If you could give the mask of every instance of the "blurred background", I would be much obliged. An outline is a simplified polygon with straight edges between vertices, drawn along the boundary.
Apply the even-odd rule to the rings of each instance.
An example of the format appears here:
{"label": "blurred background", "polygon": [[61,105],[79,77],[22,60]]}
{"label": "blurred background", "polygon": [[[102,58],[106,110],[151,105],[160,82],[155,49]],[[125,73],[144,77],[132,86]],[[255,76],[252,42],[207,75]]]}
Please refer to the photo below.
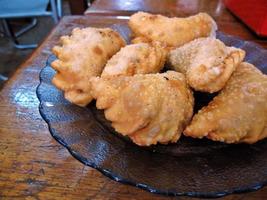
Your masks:
{"label": "blurred background", "polygon": [[[62,16],[71,14],[69,2],[66,0],[59,1],[41,0],[0,0],[0,73],[0,89],[4,81],[8,79],[19,65],[30,55],[35,48],[48,34],[57,23]],[[55,5],[51,5],[52,1]]]}
{"label": "blurred background", "polygon": [[61,17],[68,15],[75,14],[73,15],[82,14],[89,5],[90,7],[90,0],[0,0],[0,89],[1,89],[5,81],[13,74],[16,69],[36,48],[40,44],[59,21]]}

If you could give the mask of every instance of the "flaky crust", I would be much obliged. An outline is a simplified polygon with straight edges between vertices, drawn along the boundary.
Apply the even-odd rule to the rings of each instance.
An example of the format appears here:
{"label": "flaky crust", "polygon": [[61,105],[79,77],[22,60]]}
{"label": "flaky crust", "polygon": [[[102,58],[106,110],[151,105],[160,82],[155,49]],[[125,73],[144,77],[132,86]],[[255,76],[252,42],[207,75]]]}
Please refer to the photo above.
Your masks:
{"label": "flaky crust", "polygon": [[52,81],[56,87],[64,91],[65,98],[71,102],[80,106],[85,106],[93,99],[90,93],[91,87],[89,81],[90,77],[100,75],[108,59],[114,54],[123,46],[125,45],[125,42],[119,34],[111,29],[107,28],[100,29],[87,27],[83,29],[75,28],[70,36],[63,36],[60,38],[62,45],[60,46],[55,46],[52,50],[58,59],[54,61],[51,65],[57,72]]}
{"label": "flaky crust", "polygon": [[184,73],[186,76],[187,81],[191,87],[195,89],[196,91],[200,91],[212,93],[221,90],[224,86],[237,66],[242,62],[245,56],[245,52],[242,50],[237,48],[225,46],[220,40],[213,38],[199,38],[188,43],[170,52],[168,58],[168,62],[171,68],[176,71]]}
{"label": "flaky crust", "polygon": [[149,39],[144,37],[136,37],[132,39],[131,42],[132,44],[143,43],[150,43],[153,41]]}
{"label": "flaky crust", "polygon": [[105,109],[105,115],[106,119],[110,120],[115,130],[125,136],[127,135],[133,142],[141,146],[149,146],[150,144],[175,142],[179,139],[183,130],[190,120],[193,112],[193,96],[185,81],[184,75],[173,71],[171,71],[161,74],[141,74],[125,77],[126,76],[91,78],[92,86],[92,94],[95,99],[96,97],[96,105],[98,109]]}
{"label": "flaky crust", "polygon": [[197,138],[207,137],[208,138],[215,141],[219,141],[229,143],[254,143],[266,137],[267,135],[267,76],[263,74],[251,64],[247,63],[241,63],[233,74],[223,90],[205,107],[200,110],[193,118],[191,123],[184,132],[185,135]]}
{"label": "flaky crust", "polygon": [[131,28],[134,37],[139,37],[138,39],[134,39],[134,43],[137,43],[139,41],[159,41],[165,43],[169,46],[174,47],[178,47],[192,40],[200,37],[215,36],[215,31],[217,30],[217,26],[213,19],[209,15],[205,13],[200,13],[196,15],[190,17],[184,18],[170,18],[160,15],[155,15],[148,13],[142,12],[138,12],[131,16],[129,22],[129,27]]}
{"label": "flaky crust", "polygon": [[135,74],[139,74],[156,73],[160,71],[163,67],[166,59],[167,50],[157,42],[147,44],[149,43],[144,43],[134,44],[128,45],[123,48],[110,59],[107,63],[102,73],[101,77],[111,76],[118,75],[131,76]]}

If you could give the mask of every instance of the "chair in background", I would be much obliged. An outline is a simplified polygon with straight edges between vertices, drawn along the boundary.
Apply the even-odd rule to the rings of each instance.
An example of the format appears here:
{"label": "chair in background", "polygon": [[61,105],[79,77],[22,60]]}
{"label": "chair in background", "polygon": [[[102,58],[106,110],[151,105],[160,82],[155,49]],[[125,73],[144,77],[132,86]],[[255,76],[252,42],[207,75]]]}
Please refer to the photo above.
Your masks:
{"label": "chair in background", "polygon": [[3,82],[4,84],[4,81],[8,80],[8,78],[0,74],[0,87]]}
{"label": "chair in background", "polygon": [[87,8],[90,7],[90,6],[94,0],[68,0],[72,16],[73,15],[83,15]]}
{"label": "chair in background", "polygon": [[[0,18],[2,26],[3,31],[6,36],[10,38],[16,48],[23,49],[33,48],[37,47],[37,44],[19,44],[18,37],[32,28],[38,23],[36,17],[41,16],[48,16],[52,17],[53,21],[58,24],[59,19],[62,15],[62,5],[61,0],[0,0]],[[8,20],[11,19],[15,19],[18,18],[31,18],[32,20],[30,24],[15,33],[12,28]]]}

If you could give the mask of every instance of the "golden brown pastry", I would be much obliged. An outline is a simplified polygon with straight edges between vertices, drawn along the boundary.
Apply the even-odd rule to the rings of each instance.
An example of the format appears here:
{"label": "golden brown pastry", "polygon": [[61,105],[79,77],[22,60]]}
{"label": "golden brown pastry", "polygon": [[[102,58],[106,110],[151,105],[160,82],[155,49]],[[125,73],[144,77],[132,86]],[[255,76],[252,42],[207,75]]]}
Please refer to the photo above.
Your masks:
{"label": "golden brown pastry", "polygon": [[170,52],[168,58],[168,62],[171,68],[174,70],[185,74],[187,81],[191,87],[198,91],[208,92],[211,93],[216,92],[222,89],[231,75],[235,69],[243,60],[245,56],[245,52],[242,50],[237,48],[225,46],[220,40],[213,38],[199,38],[188,43]]}
{"label": "golden brown pastry", "polygon": [[96,100],[96,105],[98,109],[105,109],[105,115],[106,119],[111,121],[115,130],[125,136],[127,135],[133,142],[141,146],[148,146],[152,144],[161,143],[165,144],[171,142],[175,142],[180,138],[181,134],[185,127],[189,122],[191,118],[193,110],[193,96],[185,81],[184,75],[180,73],[172,71],[160,74],[138,74],[133,76],[99,77],[93,78],[91,79],[92,87],[92,94]]}
{"label": "golden brown pastry", "polygon": [[217,30],[217,26],[213,19],[209,15],[205,13],[200,13],[196,15],[190,17],[184,18],[170,18],[160,15],[155,15],[148,13],[142,12],[138,12],[131,16],[129,22],[129,27],[131,28],[134,37],[138,37],[138,39],[134,39],[134,43],[137,43],[139,41],[159,41],[165,43],[169,46],[174,47],[178,47],[194,39],[201,37],[215,36],[215,31]]}
{"label": "golden brown pastry", "polygon": [[143,37],[136,37],[132,39],[131,42],[132,44],[143,43],[151,43],[152,41],[147,38]]}
{"label": "golden brown pastry", "polygon": [[267,76],[263,74],[251,64],[247,63],[241,63],[233,74],[223,90],[205,107],[200,110],[193,118],[191,123],[184,132],[185,135],[197,138],[207,137],[208,138],[215,141],[219,141],[229,143],[254,143],[266,137],[267,137]]}
{"label": "golden brown pastry", "polygon": [[91,87],[89,81],[90,77],[100,75],[108,59],[125,45],[125,42],[119,34],[113,30],[108,28],[98,29],[100,28],[92,28],[88,27],[83,29],[75,28],[70,36],[62,36],[61,39],[62,46],[55,46],[52,51],[59,58],[50,64],[57,72],[52,81],[56,87],[64,91],[65,98],[71,102],[80,106],[85,106],[93,99],[90,93]]}
{"label": "golden brown pastry", "polygon": [[110,59],[107,63],[102,73],[101,77],[111,76],[116,75],[120,75],[131,76],[135,74],[139,74],[156,73],[160,71],[163,67],[166,59],[167,50],[163,47],[157,42],[149,44],[147,43],[141,43],[128,45],[123,48]]}

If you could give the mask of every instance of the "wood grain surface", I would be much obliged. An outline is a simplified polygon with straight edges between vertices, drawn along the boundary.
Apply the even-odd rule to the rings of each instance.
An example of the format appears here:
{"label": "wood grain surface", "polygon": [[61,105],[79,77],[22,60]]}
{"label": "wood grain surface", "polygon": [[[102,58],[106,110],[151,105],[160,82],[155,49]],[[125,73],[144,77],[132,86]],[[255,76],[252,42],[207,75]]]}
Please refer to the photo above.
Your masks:
{"label": "wood grain surface", "polygon": [[[73,158],[64,147],[57,143],[50,135],[47,125],[41,117],[38,110],[39,101],[36,96],[36,88],[39,83],[39,73],[51,52],[51,47],[57,43],[60,36],[67,34],[75,27],[81,27],[90,26],[103,27],[118,23],[126,23],[126,20],[108,16],[104,17],[89,15],[91,16],[84,16],[64,17],[59,24],[39,47],[16,72],[6,84],[0,93],[0,199],[10,200],[23,199],[43,199],[47,200],[58,199],[121,199],[141,199],[145,200],[152,199],[192,199],[187,197],[166,197],[149,193],[131,186],[121,184],[111,180],[92,168],[85,166]],[[248,40],[252,40],[266,47],[266,41],[257,39],[241,25],[236,25],[229,21],[219,23],[220,30],[230,34],[236,35]],[[267,186],[259,191],[245,194],[232,195],[222,198],[226,200],[241,199],[251,200],[260,199],[267,199]]]}
{"label": "wood grain surface", "polygon": [[95,14],[116,15],[114,16],[120,15],[124,16],[130,15],[138,11],[144,11],[153,13],[157,13],[163,14],[169,16],[186,16],[198,13],[199,12],[209,12],[212,16],[216,18],[220,18],[220,20],[228,20],[235,21],[234,17],[228,14],[223,5],[222,0],[163,0],[165,1],[159,0],[111,0],[113,1],[107,0],[94,0],[91,6],[86,10],[85,14]]}
{"label": "wood grain surface", "polygon": [[88,4],[86,0],[68,0],[72,16],[73,15],[79,15],[83,14],[86,9],[88,8]]}

